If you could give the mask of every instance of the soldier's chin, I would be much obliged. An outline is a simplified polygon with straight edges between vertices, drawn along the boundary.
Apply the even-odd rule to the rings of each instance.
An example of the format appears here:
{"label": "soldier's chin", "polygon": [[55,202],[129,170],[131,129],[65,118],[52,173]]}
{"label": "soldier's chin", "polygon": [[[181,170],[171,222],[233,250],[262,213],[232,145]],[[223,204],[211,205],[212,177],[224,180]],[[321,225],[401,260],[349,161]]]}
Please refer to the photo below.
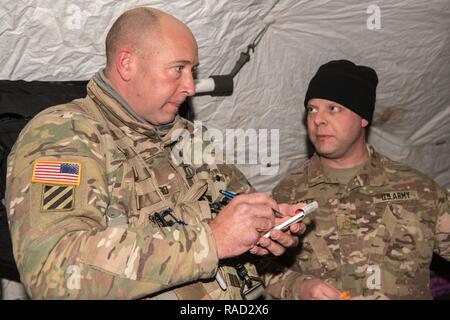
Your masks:
{"label": "soldier's chin", "polygon": [[161,120],[160,124],[163,125],[168,124],[174,121],[175,118],[178,112],[166,112],[162,118],[161,116]]}
{"label": "soldier's chin", "polygon": [[150,124],[158,126],[159,125],[165,125],[170,123],[174,121],[176,114],[177,113],[173,114],[165,113],[165,114],[158,116],[160,117],[155,117],[152,119],[147,119],[147,120]]}
{"label": "soldier's chin", "polygon": [[315,147],[316,153],[320,156],[330,159],[334,159],[339,158],[339,156],[336,151],[336,150],[329,148],[325,148]]}

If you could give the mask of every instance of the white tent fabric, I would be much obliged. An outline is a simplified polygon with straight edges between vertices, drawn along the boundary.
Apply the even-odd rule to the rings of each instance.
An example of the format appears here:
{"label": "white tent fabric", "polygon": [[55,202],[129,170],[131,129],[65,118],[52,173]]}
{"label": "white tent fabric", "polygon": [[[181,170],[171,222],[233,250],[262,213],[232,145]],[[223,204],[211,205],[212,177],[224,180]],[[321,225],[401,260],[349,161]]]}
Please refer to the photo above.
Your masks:
{"label": "white tent fabric", "polygon": [[[308,154],[304,115],[303,100],[308,82],[321,64],[333,59],[347,59],[376,68],[379,76],[379,83],[375,119],[369,135],[369,142],[392,159],[401,161],[424,172],[450,189],[450,0],[383,0],[377,1],[325,0],[248,0],[173,0],[169,1],[61,0],[1,0],[0,13],[0,79],[15,80],[86,80],[104,65],[104,40],[111,23],[126,9],[142,5],[155,7],[171,13],[189,25],[198,40],[200,61],[199,78],[229,73],[241,53],[271,18],[275,20],[270,26],[249,61],[235,78],[234,94],[229,97],[194,97],[192,104],[197,119],[210,128],[227,129],[258,129],[279,130],[279,168],[276,162],[271,163],[270,174],[260,174],[266,163],[238,165],[259,190],[269,192],[286,172],[302,163]],[[250,145],[250,152],[257,152],[256,145]]]}

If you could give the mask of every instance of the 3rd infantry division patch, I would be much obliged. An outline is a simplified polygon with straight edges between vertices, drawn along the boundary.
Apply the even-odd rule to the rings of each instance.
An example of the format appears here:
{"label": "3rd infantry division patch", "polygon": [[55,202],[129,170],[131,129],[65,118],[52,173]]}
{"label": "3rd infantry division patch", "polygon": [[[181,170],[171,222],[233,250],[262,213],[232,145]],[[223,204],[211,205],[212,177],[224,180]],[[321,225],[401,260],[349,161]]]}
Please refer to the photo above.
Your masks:
{"label": "3rd infantry division patch", "polygon": [[49,185],[43,184],[42,201],[42,211],[62,211],[69,210],[73,209],[74,205],[74,199],[75,187],[72,185]]}

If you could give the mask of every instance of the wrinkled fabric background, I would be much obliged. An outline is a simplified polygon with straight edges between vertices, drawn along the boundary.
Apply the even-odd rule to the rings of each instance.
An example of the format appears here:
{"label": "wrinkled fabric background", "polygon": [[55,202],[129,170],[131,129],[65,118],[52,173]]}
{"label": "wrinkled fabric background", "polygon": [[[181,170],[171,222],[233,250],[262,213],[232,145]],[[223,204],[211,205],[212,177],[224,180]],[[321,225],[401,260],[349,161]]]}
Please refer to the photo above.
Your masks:
{"label": "wrinkled fabric background", "polygon": [[[263,175],[260,170],[268,165],[258,159],[258,164],[238,165],[258,190],[269,192],[285,173],[304,162],[308,154],[303,101],[308,82],[321,64],[334,59],[349,59],[357,63],[371,66],[377,70],[379,78],[376,112],[369,136],[369,142],[392,159],[401,161],[424,172],[446,187],[450,188],[450,0],[361,1],[339,0],[272,0],[258,1],[218,0],[124,1],[102,0],[0,0],[0,80],[86,80],[104,65],[104,39],[111,24],[121,13],[130,8],[143,5],[156,7],[172,14],[189,25],[198,40],[200,60],[199,78],[229,73],[239,57],[270,18],[274,19],[249,61],[235,78],[234,95],[227,97],[200,96],[192,99],[192,107],[197,120],[202,120],[204,125],[222,130],[235,128],[279,130],[279,165],[271,163],[271,174]],[[372,5],[379,7],[379,29],[372,29],[367,26],[374,22]],[[257,152],[257,145],[246,146],[252,153]]]}

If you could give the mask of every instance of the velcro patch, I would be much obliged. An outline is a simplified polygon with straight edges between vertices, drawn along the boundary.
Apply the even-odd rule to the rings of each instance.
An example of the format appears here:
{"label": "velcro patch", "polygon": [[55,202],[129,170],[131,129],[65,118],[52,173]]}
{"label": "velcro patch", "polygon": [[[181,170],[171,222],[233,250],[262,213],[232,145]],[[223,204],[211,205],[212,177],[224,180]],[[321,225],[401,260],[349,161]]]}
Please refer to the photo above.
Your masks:
{"label": "velcro patch", "polygon": [[42,201],[41,211],[65,211],[70,210],[74,208],[74,201],[75,187],[72,185],[49,185],[43,184]]}
{"label": "velcro patch", "polygon": [[81,176],[81,163],[79,162],[58,161],[42,160],[37,160],[34,165],[33,169],[32,178],[32,182],[36,182],[56,184],[69,185],[79,185]]}
{"label": "velcro patch", "polygon": [[391,201],[401,201],[414,200],[418,200],[419,198],[417,191],[391,191],[387,192],[381,192],[375,196],[375,201],[373,202],[377,203]]}

